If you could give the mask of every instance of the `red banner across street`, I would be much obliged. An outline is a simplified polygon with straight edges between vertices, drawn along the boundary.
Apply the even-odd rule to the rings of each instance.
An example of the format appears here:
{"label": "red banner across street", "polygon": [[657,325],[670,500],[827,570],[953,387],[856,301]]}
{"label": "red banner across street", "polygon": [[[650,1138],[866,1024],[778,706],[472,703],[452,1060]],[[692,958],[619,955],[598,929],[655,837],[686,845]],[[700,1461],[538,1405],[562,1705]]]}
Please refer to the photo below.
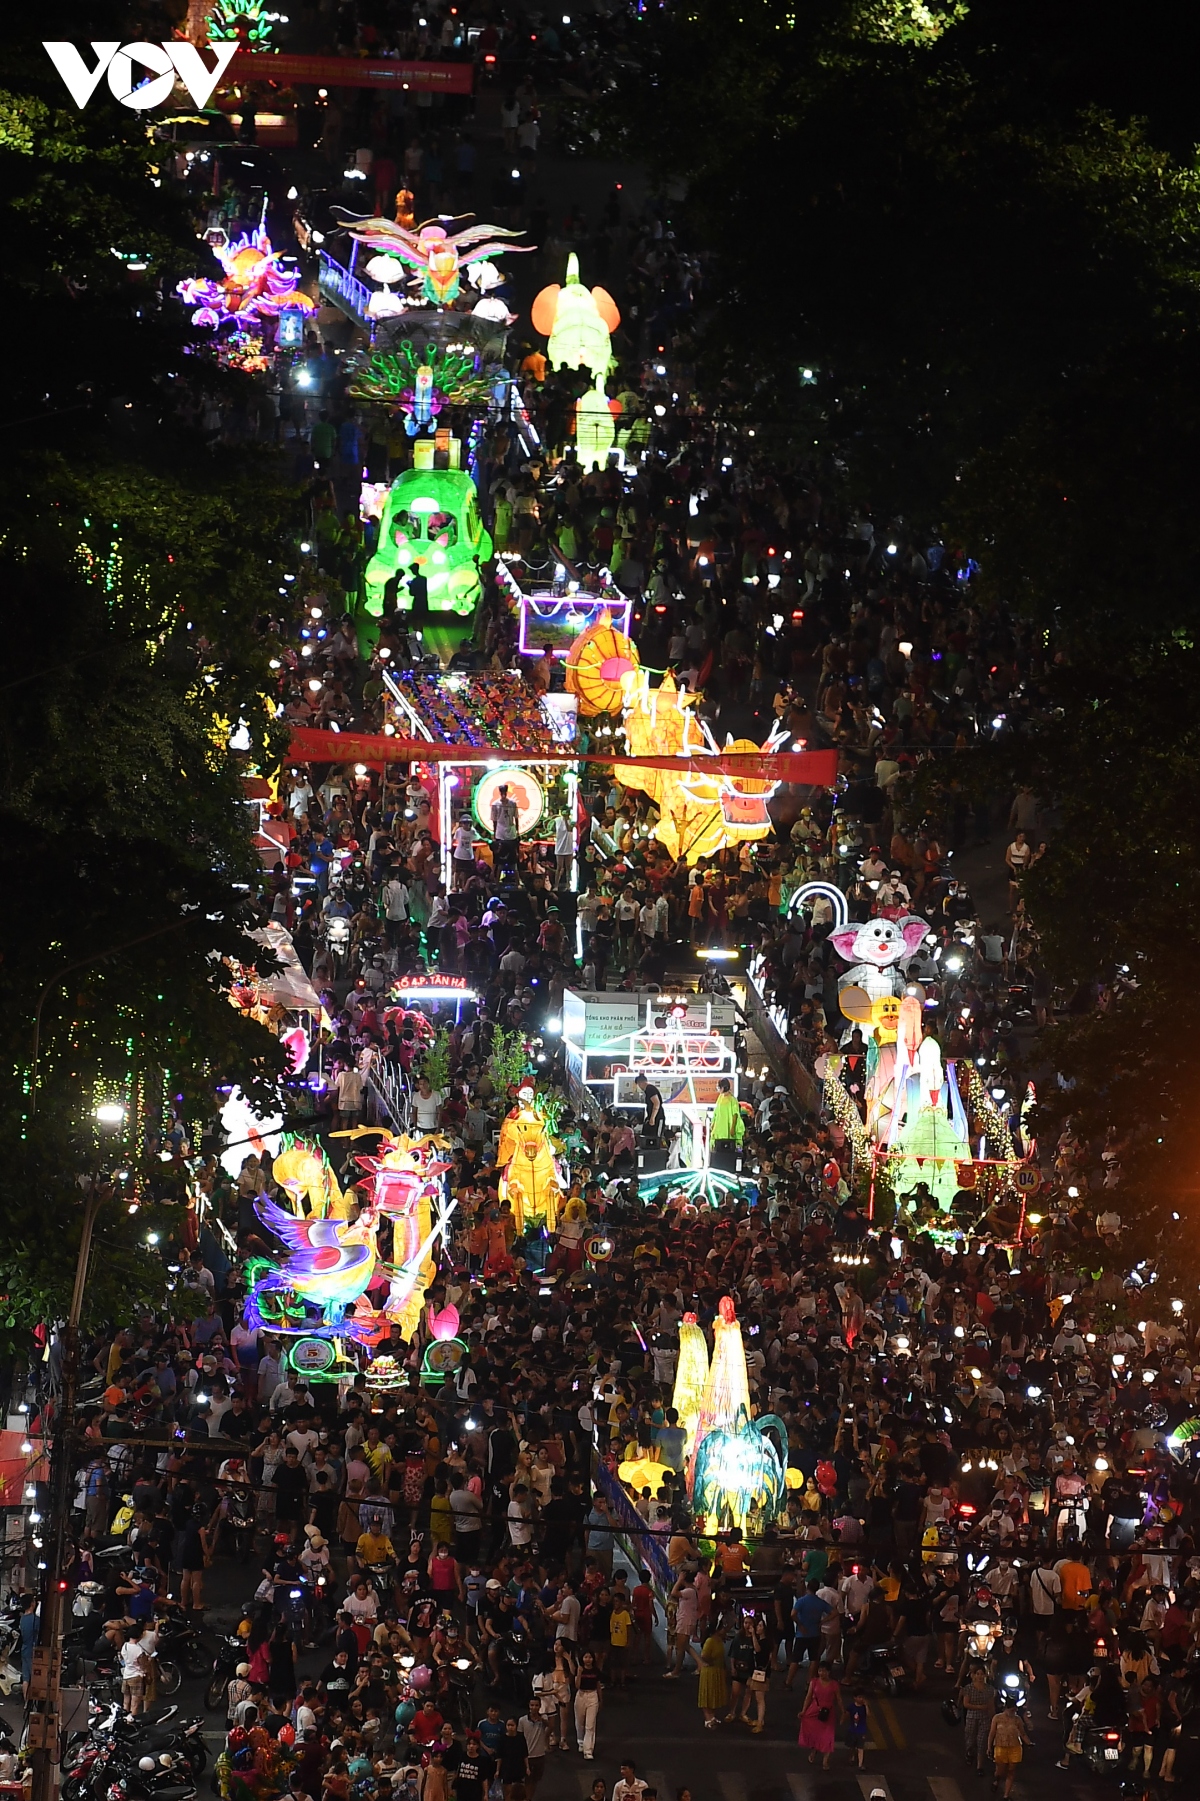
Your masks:
{"label": "red banner across street", "polygon": [[306,85],[329,88],[372,87],[433,91],[454,94],[470,94],[473,86],[473,64],[469,62],[408,61],[397,58],[370,59],[354,57],[239,51],[233,58],[219,86],[265,81],[287,86]]}
{"label": "red banner across street", "polygon": [[836,750],[762,753],[723,753],[712,756],[617,757],[610,754],[585,754],[566,749],[547,752],[528,752],[501,746],[472,748],[383,735],[329,732],[312,728],[293,728],[289,753],[294,759],[307,762],[356,761],[368,764],[421,761],[465,764],[489,760],[517,763],[577,762],[611,766],[636,766],[711,775],[717,770],[733,779],[830,786],[837,780],[837,754]]}

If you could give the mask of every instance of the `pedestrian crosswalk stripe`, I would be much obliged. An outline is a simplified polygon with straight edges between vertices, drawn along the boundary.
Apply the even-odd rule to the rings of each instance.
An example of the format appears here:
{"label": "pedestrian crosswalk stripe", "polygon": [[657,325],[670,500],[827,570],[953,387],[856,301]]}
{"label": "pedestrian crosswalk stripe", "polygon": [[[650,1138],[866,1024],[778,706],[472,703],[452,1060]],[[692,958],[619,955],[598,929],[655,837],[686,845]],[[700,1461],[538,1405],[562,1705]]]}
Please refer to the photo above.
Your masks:
{"label": "pedestrian crosswalk stripe", "polygon": [[868,1701],[867,1708],[867,1717],[870,1736],[867,1742],[867,1749],[885,1751],[890,1748],[887,1739],[879,1722],[872,1704]]}
{"label": "pedestrian crosswalk stripe", "polygon": [[580,1768],[575,1770],[581,1801],[586,1801],[590,1793],[594,1778],[591,1770],[587,1768]]}
{"label": "pedestrian crosswalk stripe", "polygon": [[747,1792],[745,1778],[741,1773],[721,1771],[717,1773],[718,1785],[723,1801],[747,1801]]}
{"label": "pedestrian crosswalk stripe", "polygon": [[958,1784],[954,1779],[931,1776],[927,1778],[933,1797],[933,1801],[964,1801]]}
{"label": "pedestrian crosswalk stripe", "polygon": [[806,1772],[789,1771],[787,1775],[787,1781],[794,1801],[814,1801],[815,1793],[815,1786],[813,1777]]}
{"label": "pedestrian crosswalk stripe", "polygon": [[890,1700],[881,1699],[879,1706],[897,1749],[903,1751],[907,1749],[907,1741],[898,1719],[895,1709]]}
{"label": "pedestrian crosswalk stripe", "polygon": [[651,1769],[643,1772],[644,1778],[648,1786],[656,1790],[659,1801],[673,1801],[674,1787],[669,1781],[665,1771]]}

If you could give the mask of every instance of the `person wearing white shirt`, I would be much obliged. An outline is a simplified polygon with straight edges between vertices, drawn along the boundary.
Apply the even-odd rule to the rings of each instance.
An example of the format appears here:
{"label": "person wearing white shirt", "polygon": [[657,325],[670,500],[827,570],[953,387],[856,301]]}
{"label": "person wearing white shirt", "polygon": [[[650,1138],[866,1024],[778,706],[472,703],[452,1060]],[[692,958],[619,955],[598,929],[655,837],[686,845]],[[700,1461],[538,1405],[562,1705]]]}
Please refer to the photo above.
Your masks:
{"label": "person wearing white shirt", "polygon": [[554,822],[555,834],[556,886],[563,889],[568,883],[575,852],[575,829],[568,814],[565,809],[556,814]]}
{"label": "person wearing white shirt", "polygon": [[266,1404],[269,1409],[283,1375],[282,1363],[272,1350],[267,1350],[259,1361],[257,1370],[258,1380],[258,1402],[260,1406]]}
{"label": "person wearing white shirt", "polygon": [[433,1091],[427,1078],[421,1077],[418,1083],[417,1091],[413,1097],[413,1108],[414,1122],[419,1132],[434,1132],[437,1128],[441,1106],[445,1098],[445,1091]]}
{"label": "person wearing white shirt", "polygon": [[852,1618],[856,1618],[869,1598],[873,1585],[869,1579],[852,1573],[844,1578],[840,1584],[840,1592],[844,1599],[845,1612]]}
{"label": "person wearing white shirt", "polygon": [[293,1371],[287,1378],[279,1382],[270,1397],[269,1410],[273,1415],[296,1403],[312,1404],[312,1397],[310,1391],[300,1383],[299,1379]]}
{"label": "person wearing white shirt", "polygon": [[639,1801],[647,1787],[646,1782],[636,1776],[634,1763],[629,1761],[622,1763],[620,1777],[615,1784],[612,1794],[612,1801]]}
{"label": "person wearing white shirt", "polygon": [[303,1429],[296,1427],[287,1434],[285,1443],[295,1447],[302,1463],[309,1463],[320,1441],[318,1433],[310,1428]]}

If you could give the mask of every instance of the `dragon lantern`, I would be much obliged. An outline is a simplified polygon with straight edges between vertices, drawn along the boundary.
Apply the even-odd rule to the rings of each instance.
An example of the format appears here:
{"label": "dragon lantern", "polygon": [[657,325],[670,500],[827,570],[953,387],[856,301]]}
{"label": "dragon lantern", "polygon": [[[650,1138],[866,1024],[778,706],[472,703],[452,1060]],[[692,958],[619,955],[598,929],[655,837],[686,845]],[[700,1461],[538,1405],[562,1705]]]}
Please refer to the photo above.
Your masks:
{"label": "dragon lantern", "polygon": [[[319,1151],[297,1140],[279,1160],[279,1182],[295,1210],[307,1199],[312,1212],[289,1211],[264,1198],[254,1203],[260,1221],[285,1247],[286,1257],[254,1284],[245,1306],[249,1326],[279,1325],[263,1308],[281,1312],[307,1332],[327,1335],[342,1333],[366,1345],[381,1342],[395,1324],[407,1339],[417,1327],[425,1291],[435,1272],[432,1251],[445,1232],[450,1210],[445,1202],[442,1179],[450,1164],[442,1155],[447,1141],[433,1134],[416,1137],[383,1135],[377,1155],[355,1159],[369,1177],[367,1198],[352,1218],[349,1194],[343,1194]],[[378,1257],[377,1235],[384,1218],[393,1222],[393,1261],[384,1263]],[[387,1292],[380,1307],[372,1306],[367,1292],[386,1278]],[[306,1320],[309,1310],[320,1312],[318,1321]]]}
{"label": "dragon lantern", "polygon": [[206,278],[181,280],[176,289],[185,304],[193,306],[192,324],[206,327],[258,325],[265,316],[273,317],[288,309],[308,314],[315,311],[315,301],[299,290],[299,271],[280,268],[281,253],[274,250],[263,226],[224,245],[212,247],[225,275],[219,283]]}

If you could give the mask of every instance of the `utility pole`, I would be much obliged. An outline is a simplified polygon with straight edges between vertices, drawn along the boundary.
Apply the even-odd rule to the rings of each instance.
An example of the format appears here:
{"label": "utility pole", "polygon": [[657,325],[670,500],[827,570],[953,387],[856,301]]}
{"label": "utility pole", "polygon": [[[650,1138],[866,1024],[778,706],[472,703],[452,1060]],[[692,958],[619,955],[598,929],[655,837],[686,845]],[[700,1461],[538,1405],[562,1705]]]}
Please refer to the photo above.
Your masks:
{"label": "utility pole", "polygon": [[85,1204],[72,1299],[64,1337],[63,1378],[58,1408],[53,1419],[49,1522],[44,1541],[46,1552],[41,1593],[40,1623],[28,1701],[28,1742],[32,1767],[31,1801],[57,1801],[61,1727],[61,1646],[65,1582],[63,1568],[74,1461],[76,1403],[79,1368],[79,1326],[87,1279],[94,1225],[100,1207],[113,1191],[107,1178],[90,1177],[85,1180]]}

